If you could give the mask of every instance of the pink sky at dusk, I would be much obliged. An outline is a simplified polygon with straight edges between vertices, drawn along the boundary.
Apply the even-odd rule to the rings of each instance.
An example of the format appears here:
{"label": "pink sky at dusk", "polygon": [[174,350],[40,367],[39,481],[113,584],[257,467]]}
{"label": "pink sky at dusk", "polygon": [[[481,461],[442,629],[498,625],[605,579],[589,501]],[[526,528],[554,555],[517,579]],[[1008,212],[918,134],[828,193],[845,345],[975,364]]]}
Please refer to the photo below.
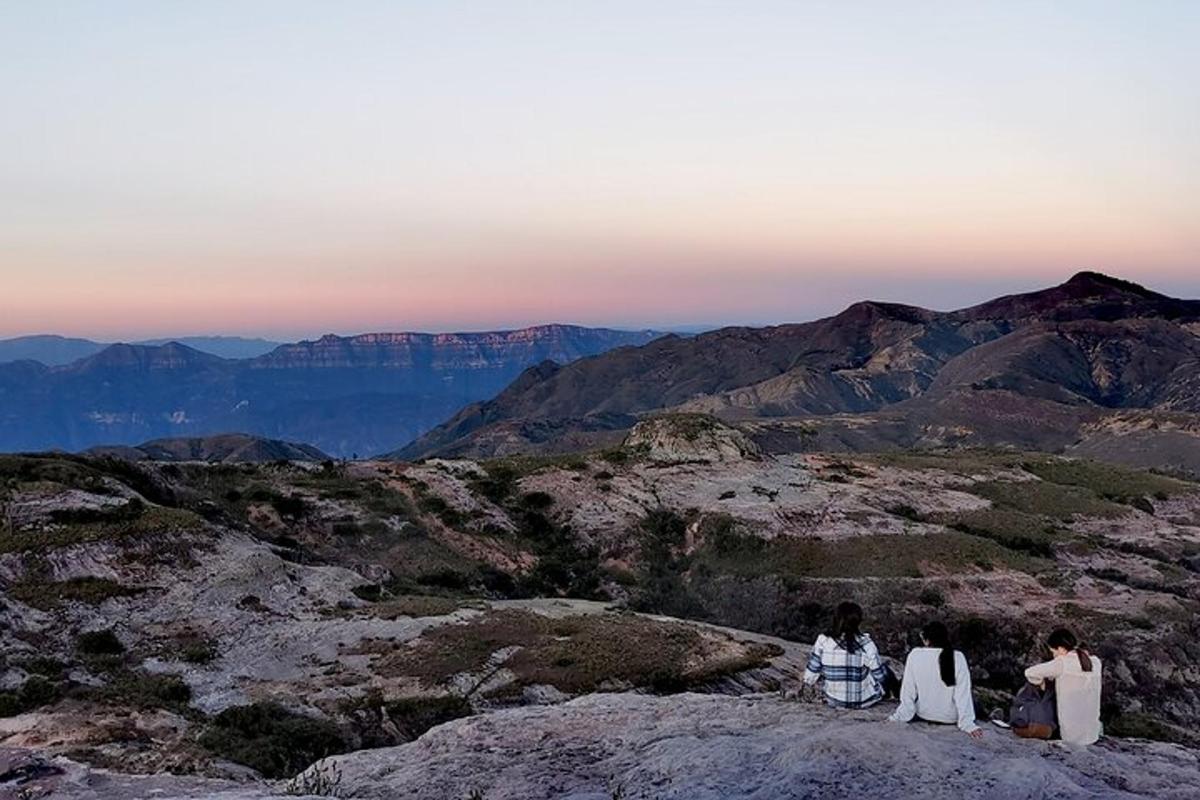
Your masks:
{"label": "pink sky at dusk", "polygon": [[0,336],[50,332],[106,339],[212,333],[300,337],[330,331],[487,329],[555,321],[627,327],[779,322],[814,318],[866,297],[947,308],[1059,282],[1081,269],[1098,269],[1178,295],[1200,296],[1200,6],[1186,3],[788,3],[665,2],[438,4],[211,3],[198,8],[129,1],[123,13],[65,1],[15,5],[0,12],[0,68],[17,79],[0,84]]}

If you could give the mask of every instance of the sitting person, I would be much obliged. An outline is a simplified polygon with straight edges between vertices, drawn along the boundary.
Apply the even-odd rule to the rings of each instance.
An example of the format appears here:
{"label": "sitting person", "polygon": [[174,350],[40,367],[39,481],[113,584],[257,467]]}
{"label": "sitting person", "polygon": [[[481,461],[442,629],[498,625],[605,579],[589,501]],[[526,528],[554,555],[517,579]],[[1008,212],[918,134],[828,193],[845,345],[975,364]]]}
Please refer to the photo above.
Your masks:
{"label": "sitting person", "polygon": [[925,625],[921,632],[924,646],[913,649],[906,660],[900,691],[900,705],[888,719],[897,722],[909,722],[915,718],[936,723],[957,724],[958,728],[973,738],[981,738],[984,734],[975,721],[970,672],[964,655],[950,646],[948,631],[942,622],[933,621]]}
{"label": "sitting person", "polygon": [[879,701],[883,695],[885,672],[876,647],[869,635],[860,632],[863,609],[853,602],[842,602],[837,607],[833,622],[828,631],[818,637],[812,649],[804,675],[804,685],[811,686],[823,677],[826,702],[832,706],[844,708],[865,708]]}
{"label": "sitting person", "polygon": [[1069,630],[1061,628],[1052,632],[1046,643],[1053,657],[1050,661],[1031,666],[1024,673],[1029,683],[1041,688],[1045,681],[1053,680],[1055,684],[1059,733],[1063,741],[1083,745],[1094,743],[1102,733],[1100,718],[1101,690],[1101,661],[1087,652]]}

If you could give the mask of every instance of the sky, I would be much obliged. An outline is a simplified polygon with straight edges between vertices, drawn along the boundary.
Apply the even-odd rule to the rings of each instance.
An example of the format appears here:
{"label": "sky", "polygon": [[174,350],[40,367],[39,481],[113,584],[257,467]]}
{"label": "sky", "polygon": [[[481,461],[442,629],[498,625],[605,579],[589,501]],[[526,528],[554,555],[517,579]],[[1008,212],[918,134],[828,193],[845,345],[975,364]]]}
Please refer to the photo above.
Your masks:
{"label": "sky", "polygon": [[50,332],[109,339],[216,333],[290,337],[375,330],[478,330],[557,321],[625,327],[771,323],[816,318],[867,297],[946,309],[1060,282],[1081,269],[1098,269],[1178,295],[1200,297],[1200,5],[1166,0],[1023,2],[819,2],[626,0],[330,1],[82,2],[0,0],[0,336]]}

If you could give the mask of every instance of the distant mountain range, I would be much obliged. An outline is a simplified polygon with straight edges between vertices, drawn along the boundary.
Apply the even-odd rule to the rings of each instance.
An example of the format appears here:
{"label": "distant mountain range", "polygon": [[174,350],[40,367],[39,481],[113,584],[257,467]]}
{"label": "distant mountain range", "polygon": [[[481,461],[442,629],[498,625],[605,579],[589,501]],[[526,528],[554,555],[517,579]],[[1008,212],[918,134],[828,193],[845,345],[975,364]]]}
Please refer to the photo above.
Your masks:
{"label": "distant mountain range", "polygon": [[[32,335],[0,340],[0,363],[24,360],[37,361],[48,366],[60,366],[97,354],[111,344],[80,338],[71,338],[55,335]],[[156,346],[176,342],[210,354],[225,358],[252,358],[266,353],[278,347],[281,343],[259,338],[248,338],[232,336],[211,336],[207,337],[180,337],[172,339],[158,339],[137,341],[132,344]]]}
{"label": "distant mountain range", "polygon": [[726,328],[688,338],[673,336],[566,365],[545,363],[532,367],[495,398],[470,405],[392,456],[409,460],[429,456],[481,456],[570,450],[613,443],[642,416],[668,411],[709,413],[737,421],[776,448],[845,450],[936,445],[1008,445],[1051,450],[1071,450],[1152,465],[1200,466],[1200,303],[1175,299],[1100,273],[1084,272],[1051,289],[1001,298],[970,308],[945,313],[890,303],[860,302],[836,316],[808,323],[761,328]]}
{"label": "distant mountain range", "polygon": [[186,461],[202,461],[212,463],[264,463],[278,461],[324,461],[330,457],[311,446],[241,434],[220,434],[207,437],[171,438],[153,440],[137,446],[120,445],[92,447],[84,452],[89,455],[139,461],[177,462]]}
{"label": "distant mountain range", "polygon": [[250,359],[226,359],[177,342],[158,345],[114,344],[67,364],[52,366],[31,359],[0,364],[0,450],[84,449],[100,445],[129,445],[157,438],[195,437],[237,431],[257,436],[306,443],[336,457],[377,454],[410,440],[469,403],[491,397],[529,366],[547,361],[565,363],[623,346],[645,344],[660,335],[651,331],[632,332],[561,325],[548,325],[512,331],[451,334],[384,333],[345,337],[329,335],[316,340],[282,345]]}

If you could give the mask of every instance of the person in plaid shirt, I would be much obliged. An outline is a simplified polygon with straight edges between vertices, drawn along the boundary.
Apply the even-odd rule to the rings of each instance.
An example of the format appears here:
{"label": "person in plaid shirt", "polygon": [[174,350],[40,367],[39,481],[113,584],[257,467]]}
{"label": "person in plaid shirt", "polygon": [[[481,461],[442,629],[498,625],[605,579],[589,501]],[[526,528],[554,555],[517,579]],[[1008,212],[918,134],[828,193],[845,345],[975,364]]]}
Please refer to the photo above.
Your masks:
{"label": "person in plaid shirt", "polygon": [[853,602],[842,602],[837,607],[833,623],[828,632],[818,637],[812,649],[804,675],[804,685],[811,686],[823,678],[826,701],[832,706],[844,708],[867,708],[883,698],[886,673],[876,646],[869,635],[860,632],[862,608]]}

